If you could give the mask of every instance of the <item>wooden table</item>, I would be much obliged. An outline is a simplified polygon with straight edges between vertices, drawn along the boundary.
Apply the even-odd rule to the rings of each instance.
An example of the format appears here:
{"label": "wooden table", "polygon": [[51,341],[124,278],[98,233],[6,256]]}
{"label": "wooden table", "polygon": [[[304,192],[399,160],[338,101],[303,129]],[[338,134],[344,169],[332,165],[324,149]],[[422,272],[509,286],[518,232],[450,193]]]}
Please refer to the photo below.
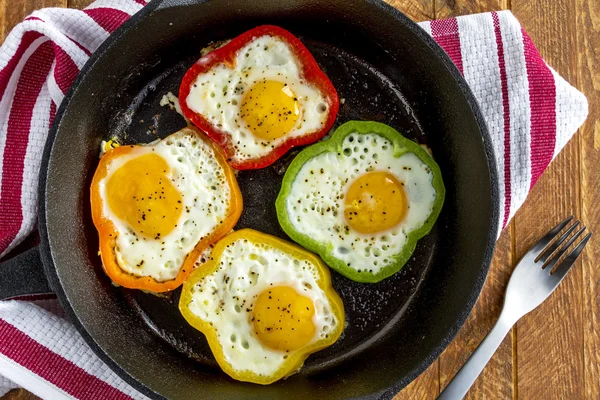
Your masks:
{"label": "wooden table", "polygon": [[[572,84],[584,92],[590,102],[590,114],[584,125],[554,161],[535,186],[526,201],[499,239],[491,269],[481,296],[467,322],[454,340],[437,360],[417,379],[397,395],[395,399],[434,399],[445,386],[488,332],[500,313],[504,291],[514,264],[533,243],[553,224],[568,215],[575,214],[592,230],[600,227],[600,0],[387,0],[393,5],[417,21],[495,10],[511,9],[535,43],[546,61]],[[507,337],[469,393],[468,399],[600,399],[600,231],[587,246],[581,259],[558,289],[544,304],[520,321]],[[11,28],[33,10],[44,7],[85,7],[90,0],[0,0],[0,40],[4,38]]]}

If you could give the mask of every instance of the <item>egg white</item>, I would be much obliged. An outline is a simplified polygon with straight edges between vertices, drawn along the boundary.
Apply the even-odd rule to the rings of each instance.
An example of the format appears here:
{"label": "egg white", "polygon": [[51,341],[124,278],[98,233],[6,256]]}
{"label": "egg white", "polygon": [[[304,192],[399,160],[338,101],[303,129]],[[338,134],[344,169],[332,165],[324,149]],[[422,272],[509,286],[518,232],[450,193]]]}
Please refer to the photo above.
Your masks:
{"label": "egg white", "polygon": [[[394,144],[385,137],[375,134],[363,134],[353,133],[345,137],[342,153],[324,152],[307,161],[300,170],[293,183],[285,204],[289,219],[295,230],[321,243],[327,243],[332,256],[343,261],[346,265],[360,272],[371,272],[375,274],[388,265],[394,263],[393,256],[401,252],[407,241],[407,235],[422,226],[432,212],[437,193],[432,185],[433,175],[428,166],[412,153],[406,153],[397,158],[394,155]],[[347,224],[344,214],[344,197],[354,180],[371,171],[386,171],[395,175],[399,181],[403,183],[408,205],[406,217],[397,225],[385,231],[371,234],[364,234],[353,230]]]}
{"label": "egg white", "polygon": [[[151,277],[157,281],[162,282],[174,279],[179,272],[186,257],[200,240],[213,232],[230,212],[231,200],[231,193],[223,168],[215,159],[213,148],[193,134],[188,134],[185,129],[163,140],[150,145],[138,147],[125,156],[114,159],[108,167],[108,174],[100,183],[100,195],[102,200],[104,216],[113,222],[117,231],[116,245],[114,250],[117,262],[124,271],[139,277]],[[181,195],[183,210],[175,228],[167,235],[157,240],[136,235],[128,223],[117,217],[110,208],[106,192],[106,186],[113,173],[130,160],[148,153],[155,153],[166,161],[171,170],[167,175]]]}
{"label": "egg white", "polygon": [[[302,78],[300,65],[287,43],[276,37],[270,36],[261,36],[251,41],[237,52],[233,68],[224,64],[219,64],[197,77],[186,100],[187,105],[191,110],[204,116],[213,126],[230,135],[236,150],[232,159],[238,161],[260,158],[284,141],[290,138],[302,136],[322,129],[327,119],[329,105],[321,92]],[[254,136],[240,116],[240,109],[244,95],[255,83],[263,79],[287,83],[298,99],[300,113],[296,124],[290,132],[275,140],[267,141]]]}
{"label": "egg white", "polygon": [[334,331],[340,322],[335,317],[325,292],[316,284],[320,279],[316,266],[305,260],[297,260],[292,256],[276,248],[263,244],[257,244],[245,239],[238,239],[224,250],[220,259],[219,268],[196,284],[192,290],[192,300],[188,306],[189,310],[200,319],[211,323],[216,332],[226,362],[239,372],[247,371],[266,376],[273,375],[293,352],[275,350],[261,343],[255,334],[252,320],[252,311],[255,300],[264,291],[274,286],[286,285],[292,287],[299,293],[313,301],[315,312],[313,320],[316,330],[314,336],[307,346],[326,337],[328,333]]}

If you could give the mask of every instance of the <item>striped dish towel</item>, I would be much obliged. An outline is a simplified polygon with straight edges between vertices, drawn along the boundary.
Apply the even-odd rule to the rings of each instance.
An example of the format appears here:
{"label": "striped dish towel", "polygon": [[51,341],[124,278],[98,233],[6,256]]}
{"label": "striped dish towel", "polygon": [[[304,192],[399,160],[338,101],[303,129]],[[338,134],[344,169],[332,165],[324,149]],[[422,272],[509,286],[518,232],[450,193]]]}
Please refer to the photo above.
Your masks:
{"label": "striped dish towel", "polygon": [[[479,102],[491,134],[501,186],[500,226],[504,227],[523,202],[528,192],[551,161],[571,137],[587,116],[587,102],[584,96],[571,86],[543,61],[530,39],[510,12],[494,12],[422,23],[422,27],[443,47],[463,74]],[[5,255],[33,231],[35,223],[38,174],[44,142],[55,112],[70,84],[89,56],[118,26],[145,4],[144,0],[98,0],[83,11],[53,8],[36,11],[10,33],[0,50],[0,254]],[[119,378],[95,356],[65,317],[53,296],[0,302],[0,395],[15,386],[22,386],[43,398],[119,399],[144,397]]]}

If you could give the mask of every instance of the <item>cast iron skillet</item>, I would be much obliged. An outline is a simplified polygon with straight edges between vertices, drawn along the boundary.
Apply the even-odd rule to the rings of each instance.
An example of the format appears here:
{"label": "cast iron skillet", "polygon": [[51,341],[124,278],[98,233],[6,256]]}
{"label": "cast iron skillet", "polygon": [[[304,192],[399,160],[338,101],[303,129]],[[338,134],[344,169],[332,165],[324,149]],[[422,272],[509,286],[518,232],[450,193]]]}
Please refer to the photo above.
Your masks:
{"label": "cast iron skillet", "polygon": [[[40,183],[39,225],[41,246],[2,265],[2,297],[49,290],[40,265],[40,255],[49,284],[78,330],[96,353],[125,380],[151,398],[267,399],[276,398],[390,398],[424,370],[445,348],[467,317],[484,283],[497,231],[497,185],[490,139],[478,107],[463,78],[442,50],[415,24],[394,8],[374,0],[244,1],[159,0],[152,2],[115,32],[89,60],[59,108],[46,146]],[[113,286],[103,272],[98,254],[98,238],[90,217],[89,185],[97,164],[100,141],[117,135],[123,143],[150,142],[186,125],[180,115],[159,105],[161,97],[169,91],[177,94],[180,78],[210,41],[229,38],[265,22],[287,28],[303,40],[344,99],[335,126],[351,119],[374,120],[389,124],[407,136],[430,147],[441,169],[447,190],[446,203],[434,230],[420,241],[413,257],[399,273],[377,284],[356,284],[332,272],[334,285],[344,300],[348,324],[342,338],[333,346],[310,357],[301,373],[267,387],[233,381],[219,371],[202,335],[187,325],[176,308],[180,290],[162,298]],[[286,238],[276,221],[274,204],[284,168],[293,156],[293,152],[272,167],[238,174],[246,208],[237,228],[250,227]]]}

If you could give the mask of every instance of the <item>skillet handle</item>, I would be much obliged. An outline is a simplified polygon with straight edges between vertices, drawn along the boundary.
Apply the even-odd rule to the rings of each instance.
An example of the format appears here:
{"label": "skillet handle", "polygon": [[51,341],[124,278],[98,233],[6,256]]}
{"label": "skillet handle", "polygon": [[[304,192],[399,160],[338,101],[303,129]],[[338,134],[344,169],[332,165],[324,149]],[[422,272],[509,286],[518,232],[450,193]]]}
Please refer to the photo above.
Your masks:
{"label": "skillet handle", "polygon": [[39,246],[35,247],[4,262],[0,263],[0,300],[23,295],[44,294],[52,292],[45,274],[39,251]]}

